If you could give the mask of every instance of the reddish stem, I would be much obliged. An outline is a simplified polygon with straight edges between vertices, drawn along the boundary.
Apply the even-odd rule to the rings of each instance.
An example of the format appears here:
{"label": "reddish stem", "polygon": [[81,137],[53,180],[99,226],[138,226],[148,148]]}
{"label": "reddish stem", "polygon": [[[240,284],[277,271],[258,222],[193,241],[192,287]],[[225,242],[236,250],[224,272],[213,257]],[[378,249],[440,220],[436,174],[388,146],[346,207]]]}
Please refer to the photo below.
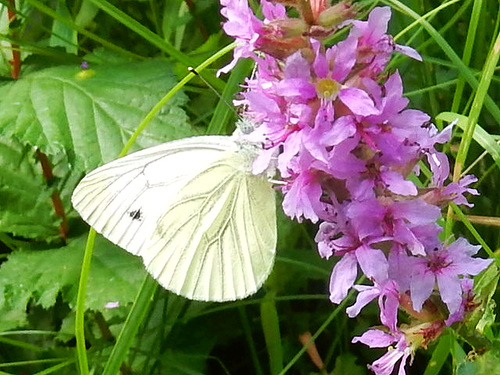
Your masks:
{"label": "reddish stem", "polygon": [[[59,232],[61,237],[65,240],[67,239],[67,235],[69,228],[63,204],[58,191],[54,191],[51,196],[51,198],[55,213],[62,219],[59,225]],[[52,167],[48,158],[44,153],[37,149],[36,151],[37,157],[41,163],[43,175],[46,181],[48,181],[54,177],[52,171]]]}
{"label": "reddish stem", "polygon": [[[14,79],[18,79],[19,78],[21,63],[21,59],[20,54],[19,45],[15,44],[11,44],[12,50],[12,62],[11,60],[12,69],[11,74]],[[16,19],[15,0],[8,0],[9,4],[8,10],[8,14],[9,24],[12,24]],[[14,39],[17,33],[12,33],[11,35]]]}
{"label": "reddish stem", "polygon": [[191,14],[195,20],[195,22],[202,36],[202,37],[205,41],[208,40],[208,34],[201,19],[195,14],[195,5],[193,1],[194,0],[185,0],[185,2]]}

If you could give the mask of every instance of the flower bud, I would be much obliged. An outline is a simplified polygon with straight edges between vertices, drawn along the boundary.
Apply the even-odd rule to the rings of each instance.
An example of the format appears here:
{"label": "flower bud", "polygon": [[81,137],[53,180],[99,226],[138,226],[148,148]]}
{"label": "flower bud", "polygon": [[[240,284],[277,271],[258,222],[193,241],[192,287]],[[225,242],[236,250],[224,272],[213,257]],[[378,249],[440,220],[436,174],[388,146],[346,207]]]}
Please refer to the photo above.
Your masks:
{"label": "flower bud", "polygon": [[307,26],[302,19],[287,19],[283,18],[271,21],[263,26],[261,35],[256,42],[256,46],[259,51],[266,53],[276,58],[283,59],[297,51],[308,46],[307,39],[301,35],[307,30]]}
{"label": "flower bud", "polygon": [[272,34],[277,37],[288,38],[300,36],[307,31],[308,27],[305,22],[301,19],[295,18],[279,18],[271,21],[263,26],[264,33],[268,34]]}
{"label": "flower bud", "polygon": [[341,2],[326,9],[319,15],[318,20],[318,24],[326,28],[331,28],[336,26],[348,19],[354,18],[355,12],[351,7],[348,2]]}

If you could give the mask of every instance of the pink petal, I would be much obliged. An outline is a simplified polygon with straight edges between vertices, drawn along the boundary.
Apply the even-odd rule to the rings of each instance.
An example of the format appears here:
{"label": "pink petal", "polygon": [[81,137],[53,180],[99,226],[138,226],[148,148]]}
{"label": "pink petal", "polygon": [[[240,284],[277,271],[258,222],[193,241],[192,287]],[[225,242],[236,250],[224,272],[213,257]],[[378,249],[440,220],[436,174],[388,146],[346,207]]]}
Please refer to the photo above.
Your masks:
{"label": "pink petal", "polygon": [[372,100],[366,92],[358,88],[351,87],[340,90],[338,97],[354,114],[364,116],[374,115],[380,112],[376,109]]}
{"label": "pink petal", "polygon": [[354,337],[352,341],[353,343],[360,342],[372,348],[375,347],[379,348],[386,347],[392,344],[396,340],[393,336],[382,331],[374,329],[370,329],[361,336]]}
{"label": "pink petal", "polygon": [[388,275],[388,265],[387,260],[383,252],[378,249],[374,249],[367,245],[361,245],[355,252],[357,260],[364,274],[368,277],[380,281],[387,279]]}
{"label": "pink petal", "polygon": [[418,191],[415,185],[412,181],[405,180],[402,175],[396,172],[391,171],[381,172],[381,177],[387,186],[389,190],[396,194],[404,195],[417,196]]}
{"label": "pink petal", "polygon": [[330,300],[334,303],[341,303],[346,296],[349,290],[353,284],[356,278],[357,274],[357,262],[356,258],[353,253],[348,253],[336,264],[333,270],[330,280]]}
{"label": "pink petal", "polygon": [[420,311],[425,301],[431,294],[435,284],[435,275],[432,273],[424,270],[421,272],[417,272],[412,275],[412,279],[410,288],[411,298],[413,303],[413,307],[416,311]]}

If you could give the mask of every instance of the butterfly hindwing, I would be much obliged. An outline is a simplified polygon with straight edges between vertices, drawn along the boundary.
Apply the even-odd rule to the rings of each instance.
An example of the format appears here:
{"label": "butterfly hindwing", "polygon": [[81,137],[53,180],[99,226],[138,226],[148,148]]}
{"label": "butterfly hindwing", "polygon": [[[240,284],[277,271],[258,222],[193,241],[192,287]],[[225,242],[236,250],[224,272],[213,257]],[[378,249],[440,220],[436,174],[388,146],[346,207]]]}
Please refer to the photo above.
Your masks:
{"label": "butterfly hindwing", "polygon": [[269,274],[273,264],[276,244],[275,197],[272,187],[263,177],[249,174],[237,167],[243,162],[232,156],[225,158],[197,176],[181,190],[178,198],[173,206],[169,208],[159,223],[157,232],[153,234],[153,244],[143,256],[145,264],[158,281],[168,289],[192,299],[219,301],[233,300],[245,297],[255,292],[262,284]]}

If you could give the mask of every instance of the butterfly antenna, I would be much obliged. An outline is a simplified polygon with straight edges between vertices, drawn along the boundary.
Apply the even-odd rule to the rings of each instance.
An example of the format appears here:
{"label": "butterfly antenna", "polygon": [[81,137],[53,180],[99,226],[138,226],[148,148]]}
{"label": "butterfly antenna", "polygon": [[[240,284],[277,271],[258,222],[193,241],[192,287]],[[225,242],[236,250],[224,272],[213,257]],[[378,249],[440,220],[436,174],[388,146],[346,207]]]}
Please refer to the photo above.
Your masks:
{"label": "butterfly antenna", "polygon": [[208,87],[212,89],[219,99],[228,106],[234,114],[235,114],[239,117],[240,116],[234,108],[234,106],[229,103],[217,90],[216,88],[205,79],[192,67],[187,67],[188,71],[199,77]]}

